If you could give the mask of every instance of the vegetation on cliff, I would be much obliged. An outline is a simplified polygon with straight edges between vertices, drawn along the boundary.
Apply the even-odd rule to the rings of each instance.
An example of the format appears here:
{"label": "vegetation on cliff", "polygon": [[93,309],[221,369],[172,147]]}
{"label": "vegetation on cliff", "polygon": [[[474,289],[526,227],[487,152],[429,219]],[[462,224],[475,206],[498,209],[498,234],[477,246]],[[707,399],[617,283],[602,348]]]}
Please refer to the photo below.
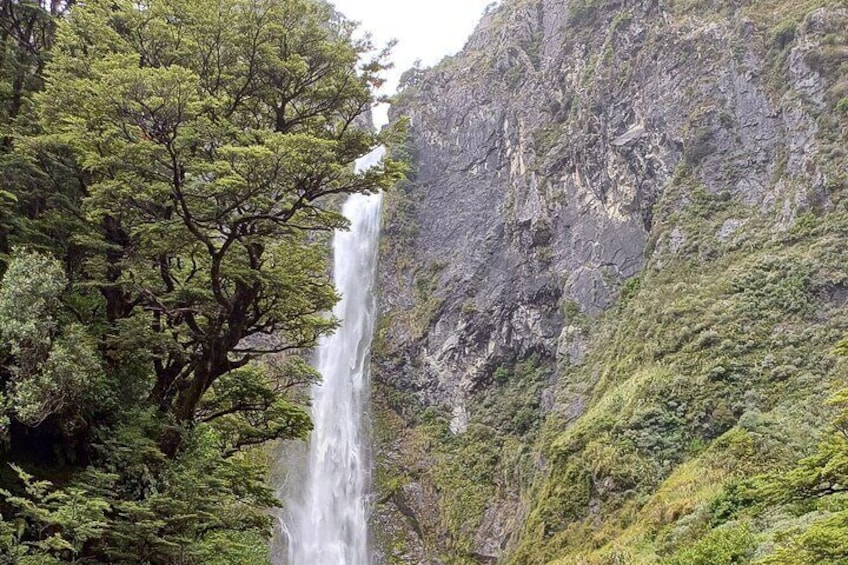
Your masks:
{"label": "vegetation on cliff", "polygon": [[[394,532],[388,556],[426,555],[447,563],[582,564],[834,564],[847,562],[844,411],[846,311],[848,198],[848,5],[843,1],[658,2],[581,0],[559,3],[529,0],[502,3],[486,19],[463,53],[417,74],[400,97],[397,114],[412,116],[411,153],[421,174],[389,213],[388,225],[409,234],[406,246],[386,250],[388,278],[394,289],[428,274],[408,267],[411,258],[441,259],[426,247],[438,239],[420,219],[449,192],[470,192],[483,177],[475,205],[497,207],[497,229],[473,241],[490,264],[508,252],[523,253],[512,277],[486,287],[500,272],[485,265],[474,271],[448,268],[432,287],[440,308],[401,331],[411,305],[387,299],[380,353],[380,416],[393,437],[380,451],[386,512],[414,525]],[[538,289],[546,271],[561,277],[559,301],[559,338],[515,324],[514,308],[532,307],[534,299],[517,293],[483,296],[522,284]],[[603,251],[631,218],[645,225],[637,275],[623,275],[617,260],[631,250],[620,246],[599,266],[591,253],[569,263],[571,243]],[[613,288],[614,300],[600,309],[572,286],[575,274],[594,268],[599,271],[595,288]],[[458,375],[454,355],[474,363],[473,377]],[[546,377],[514,369],[536,360]],[[447,429],[462,409],[468,428]],[[526,434],[509,427],[529,415]],[[521,341],[499,348],[505,338],[523,332]],[[447,243],[448,253],[465,253],[460,243]],[[424,100],[447,100],[431,110]],[[490,240],[499,254],[485,255]]]}

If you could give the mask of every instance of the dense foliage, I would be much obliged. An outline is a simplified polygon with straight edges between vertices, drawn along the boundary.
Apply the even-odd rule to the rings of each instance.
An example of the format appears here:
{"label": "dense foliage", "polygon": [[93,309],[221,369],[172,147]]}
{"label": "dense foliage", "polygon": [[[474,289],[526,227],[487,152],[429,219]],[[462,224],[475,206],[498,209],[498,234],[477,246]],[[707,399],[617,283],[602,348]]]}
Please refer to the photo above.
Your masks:
{"label": "dense foliage", "polygon": [[272,439],[304,438],[312,425],[294,390],[319,377],[298,355],[336,327],[326,313],[338,298],[328,277],[326,233],[345,226],[336,195],[381,190],[395,182],[400,167],[390,159],[365,173],[354,173],[353,161],[384,140],[364,125],[383,66],[382,55],[366,61],[369,43],[353,39],[354,26],[319,0],[93,0],[85,2],[3,0],[0,11],[0,340],[0,563],[265,563],[270,521],[267,509],[277,503],[265,483],[264,451],[251,449]]}

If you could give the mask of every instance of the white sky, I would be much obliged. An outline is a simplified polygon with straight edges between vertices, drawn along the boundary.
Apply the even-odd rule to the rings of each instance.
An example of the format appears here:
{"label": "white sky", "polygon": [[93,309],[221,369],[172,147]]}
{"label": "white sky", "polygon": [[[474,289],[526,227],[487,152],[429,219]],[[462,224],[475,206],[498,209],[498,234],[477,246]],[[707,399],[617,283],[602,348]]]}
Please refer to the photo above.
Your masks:
{"label": "white sky", "polygon": [[[341,12],[350,19],[361,22],[361,29],[372,33],[375,44],[379,47],[394,39],[399,40],[391,56],[396,67],[387,73],[386,93],[394,93],[401,73],[411,67],[418,58],[424,67],[432,66],[447,55],[454,54],[460,50],[482,16],[484,9],[493,0],[331,0]],[[378,109],[375,116],[377,126],[386,122],[385,109]]]}

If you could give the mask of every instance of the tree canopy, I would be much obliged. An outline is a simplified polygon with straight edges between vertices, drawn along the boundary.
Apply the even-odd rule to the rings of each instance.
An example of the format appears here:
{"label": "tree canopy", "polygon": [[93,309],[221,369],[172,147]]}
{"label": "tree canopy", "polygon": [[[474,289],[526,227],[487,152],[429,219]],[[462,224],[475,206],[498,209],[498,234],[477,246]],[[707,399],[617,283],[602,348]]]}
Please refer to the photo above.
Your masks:
{"label": "tree canopy", "polygon": [[299,356],[337,326],[328,313],[338,298],[328,275],[328,233],[347,226],[338,209],[342,196],[390,188],[402,171],[391,158],[366,172],[355,172],[353,162],[393,133],[375,133],[368,123],[386,53],[369,58],[373,46],[354,37],[355,26],[320,0],[90,0],[83,3],[4,0],[0,9],[0,162],[5,180],[0,188],[0,356],[0,458],[15,465],[0,471],[0,551],[25,564],[86,558],[90,562],[210,563],[265,562],[254,540],[268,532],[267,506],[276,503],[264,483],[262,453],[250,448],[273,439],[305,438],[311,425],[296,389],[320,377]]}

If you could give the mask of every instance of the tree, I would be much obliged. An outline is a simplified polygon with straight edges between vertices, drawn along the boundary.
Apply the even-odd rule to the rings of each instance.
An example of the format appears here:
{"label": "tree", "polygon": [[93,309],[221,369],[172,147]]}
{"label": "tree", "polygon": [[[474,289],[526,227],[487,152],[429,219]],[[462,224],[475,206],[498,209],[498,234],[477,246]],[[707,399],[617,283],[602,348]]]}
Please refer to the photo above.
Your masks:
{"label": "tree", "polygon": [[[22,563],[265,563],[262,539],[269,531],[268,507],[278,503],[266,483],[263,453],[250,448],[271,440],[304,438],[312,425],[296,390],[320,377],[298,356],[337,325],[328,313],[338,298],[328,275],[329,233],[347,224],[337,211],[344,195],[388,189],[402,172],[393,159],[368,172],[354,172],[353,161],[394,134],[364,128],[383,66],[382,55],[362,63],[370,44],[353,40],[354,27],[320,0],[90,0],[83,3],[0,0],[0,41],[3,51],[0,166],[5,180],[0,189],[0,455],[0,553]],[[26,50],[35,32],[12,29],[25,13],[39,21],[38,56]]]}
{"label": "tree", "polygon": [[84,425],[94,406],[102,406],[106,401],[103,383],[104,377],[95,345],[86,330],[78,323],[63,323],[56,315],[60,311],[59,300],[65,283],[64,271],[57,261],[36,253],[20,252],[12,261],[0,287],[0,336],[12,355],[12,361],[7,365],[11,376],[6,386],[12,412],[19,421],[31,427],[39,426],[50,417],[57,416],[66,436],[72,434],[75,427]]}
{"label": "tree", "polygon": [[[295,352],[310,347],[336,324],[325,315],[337,298],[326,272],[325,247],[315,234],[345,227],[345,220],[334,210],[332,196],[388,188],[398,177],[399,166],[391,161],[365,173],[355,173],[351,164],[383,138],[356,125],[370,108],[381,65],[378,59],[357,69],[357,61],[370,46],[352,39],[353,25],[331,12],[327,5],[310,0],[153,0],[142,2],[103,0],[78,5],[59,29],[44,91],[36,97],[43,134],[28,141],[30,154],[70,152],[84,174],[81,208],[91,229],[77,237],[85,240],[86,254],[79,276],[84,284],[95,284],[104,299],[109,344],[121,343],[128,319],[145,319],[146,340],[155,346],[151,357],[154,381],[148,396],[179,428],[192,425],[200,400],[218,379],[269,354]],[[109,346],[104,356],[120,371],[120,352]],[[174,454],[180,440],[171,432],[165,450]]]}
{"label": "tree", "polygon": [[54,38],[56,18],[64,15],[74,2],[65,0],[1,0],[0,5],[0,132],[2,132],[2,147],[5,151],[12,146],[12,138],[9,134],[9,128],[21,115],[32,93],[40,89],[42,85],[42,72]]}
{"label": "tree", "polygon": [[51,0],[0,0],[0,167],[3,171],[3,182],[0,186],[0,270],[4,267],[12,243],[11,232],[23,230],[27,212],[38,210],[45,202],[45,191],[37,170],[14,153],[16,135],[22,132],[32,133],[34,124],[32,117],[33,95],[43,87],[43,71],[53,43],[56,20],[67,12],[73,1]]}

